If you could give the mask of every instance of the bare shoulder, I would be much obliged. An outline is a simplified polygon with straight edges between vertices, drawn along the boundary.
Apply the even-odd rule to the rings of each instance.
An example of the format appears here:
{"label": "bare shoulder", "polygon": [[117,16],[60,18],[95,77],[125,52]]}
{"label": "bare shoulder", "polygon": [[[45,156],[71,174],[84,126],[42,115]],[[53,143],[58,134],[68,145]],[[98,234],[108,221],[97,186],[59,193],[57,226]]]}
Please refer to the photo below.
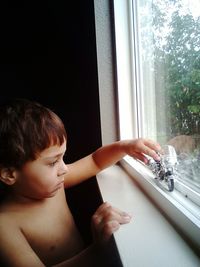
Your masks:
{"label": "bare shoulder", "polygon": [[19,266],[23,267],[27,266],[34,267],[32,266],[44,267],[43,263],[40,260],[34,252],[28,243],[23,233],[18,225],[15,221],[14,217],[10,214],[5,212],[1,212],[0,215],[0,266],[8,267],[10,266],[15,267]]}
{"label": "bare shoulder", "polygon": [[2,251],[2,249],[6,247],[6,245],[10,242],[8,242],[11,237],[16,236],[16,233],[19,232],[19,229],[16,223],[15,222],[14,217],[13,219],[11,215],[10,217],[9,214],[4,212],[5,213],[0,213],[0,249],[1,247],[0,251]]}
{"label": "bare shoulder", "polygon": [[[0,212],[0,239],[4,237],[3,236],[7,234],[8,233],[12,234],[11,233],[12,231],[16,231],[17,227],[17,224],[15,222],[14,216],[12,216],[7,212]],[[0,247],[2,244],[3,243],[0,243]]]}

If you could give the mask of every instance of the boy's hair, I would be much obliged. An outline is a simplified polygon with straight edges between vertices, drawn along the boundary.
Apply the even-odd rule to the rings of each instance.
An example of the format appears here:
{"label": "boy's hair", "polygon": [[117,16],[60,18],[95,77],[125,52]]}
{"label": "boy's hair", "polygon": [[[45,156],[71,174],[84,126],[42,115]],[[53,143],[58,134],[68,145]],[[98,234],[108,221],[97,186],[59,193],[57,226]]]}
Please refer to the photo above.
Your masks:
{"label": "boy's hair", "polygon": [[37,159],[38,153],[52,145],[62,145],[67,138],[66,131],[63,123],[59,117],[54,112],[38,103],[23,99],[16,99],[9,103],[0,107],[0,165],[3,167],[12,167],[20,169],[26,162]]}

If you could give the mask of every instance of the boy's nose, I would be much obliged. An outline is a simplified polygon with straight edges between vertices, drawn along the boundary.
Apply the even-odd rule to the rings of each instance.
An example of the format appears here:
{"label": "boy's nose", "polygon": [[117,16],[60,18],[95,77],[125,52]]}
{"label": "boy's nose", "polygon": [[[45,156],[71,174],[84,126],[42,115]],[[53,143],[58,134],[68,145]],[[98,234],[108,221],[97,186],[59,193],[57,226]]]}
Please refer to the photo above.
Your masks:
{"label": "boy's nose", "polygon": [[63,160],[62,162],[58,172],[58,176],[61,176],[67,173],[68,172],[68,168],[64,162]]}

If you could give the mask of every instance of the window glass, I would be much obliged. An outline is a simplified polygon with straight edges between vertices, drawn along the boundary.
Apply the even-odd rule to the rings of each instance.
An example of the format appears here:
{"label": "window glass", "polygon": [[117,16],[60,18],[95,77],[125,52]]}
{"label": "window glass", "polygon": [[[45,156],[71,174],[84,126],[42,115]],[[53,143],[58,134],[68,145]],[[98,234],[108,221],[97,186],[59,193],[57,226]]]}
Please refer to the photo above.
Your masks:
{"label": "window glass", "polygon": [[151,138],[158,141],[161,145],[168,144],[173,145],[177,153],[178,157],[177,173],[181,181],[185,180],[198,191],[200,188],[200,1],[196,0],[141,0],[139,1],[133,1],[133,14],[134,34],[137,41],[135,59],[136,65],[136,69],[139,69],[137,80],[138,102],[138,109],[139,119],[138,124],[140,136]]}

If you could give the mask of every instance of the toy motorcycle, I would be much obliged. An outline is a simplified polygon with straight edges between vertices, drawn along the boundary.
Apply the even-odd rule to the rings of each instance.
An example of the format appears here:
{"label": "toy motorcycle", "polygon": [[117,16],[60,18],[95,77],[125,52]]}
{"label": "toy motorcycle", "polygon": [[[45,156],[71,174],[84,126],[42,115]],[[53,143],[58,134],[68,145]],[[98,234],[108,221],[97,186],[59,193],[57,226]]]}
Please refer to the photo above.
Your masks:
{"label": "toy motorcycle", "polygon": [[160,156],[160,161],[159,161],[152,159],[149,160],[148,165],[149,167],[155,175],[157,177],[154,177],[160,181],[162,181],[164,180],[167,184],[170,192],[174,190],[174,172],[177,164],[178,164],[176,151],[175,150],[173,146],[169,145],[164,145],[166,146],[162,146],[162,149],[160,153],[157,154]]}

